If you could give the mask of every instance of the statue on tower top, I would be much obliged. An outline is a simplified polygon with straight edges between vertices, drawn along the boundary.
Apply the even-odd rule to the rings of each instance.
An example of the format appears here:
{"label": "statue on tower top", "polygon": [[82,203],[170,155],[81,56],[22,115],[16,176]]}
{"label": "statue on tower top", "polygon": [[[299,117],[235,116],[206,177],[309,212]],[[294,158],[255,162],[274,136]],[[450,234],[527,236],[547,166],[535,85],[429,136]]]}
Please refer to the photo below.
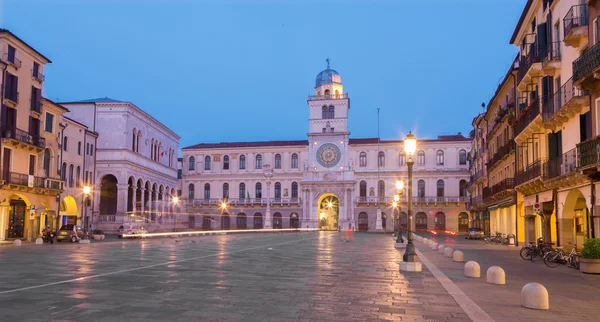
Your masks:
{"label": "statue on tower top", "polygon": [[330,69],[330,60],[328,57],[326,60],[327,65],[327,69]]}

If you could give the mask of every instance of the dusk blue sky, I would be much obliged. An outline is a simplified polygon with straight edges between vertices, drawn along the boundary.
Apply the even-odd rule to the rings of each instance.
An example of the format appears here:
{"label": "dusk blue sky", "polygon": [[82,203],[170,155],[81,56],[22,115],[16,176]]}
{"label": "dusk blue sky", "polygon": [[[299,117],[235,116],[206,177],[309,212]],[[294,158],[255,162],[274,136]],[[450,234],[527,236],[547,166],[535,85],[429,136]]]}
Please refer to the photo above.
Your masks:
{"label": "dusk blue sky", "polygon": [[312,94],[316,75],[326,67],[325,58],[331,58],[331,67],[339,72],[351,100],[349,125],[352,137],[377,137],[377,108],[380,108],[380,134],[383,139],[400,139],[410,129],[421,139],[462,132],[466,136],[470,130],[472,118],[482,111],[481,102],[488,102],[517,52],[509,40],[526,0],[350,1],[229,1],[56,0],[52,1],[0,0],[0,25],[10,30],[53,61],[45,69],[44,95],[52,100],[72,101],[106,96],[132,102],[181,135],[180,147],[204,142],[306,139],[308,124],[307,95]]}

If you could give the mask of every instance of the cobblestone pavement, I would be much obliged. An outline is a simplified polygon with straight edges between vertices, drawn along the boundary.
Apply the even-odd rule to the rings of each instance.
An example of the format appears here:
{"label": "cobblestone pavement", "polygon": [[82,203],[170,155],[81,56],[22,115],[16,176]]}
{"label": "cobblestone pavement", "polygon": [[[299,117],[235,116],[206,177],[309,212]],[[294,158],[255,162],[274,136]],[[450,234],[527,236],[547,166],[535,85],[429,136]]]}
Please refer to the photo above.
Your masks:
{"label": "cobblestone pavement", "polygon": [[393,248],[393,242],[389,235],[356,233],[350,242],[343,242],[341,233],[330,232],[239,234],[196,237],[114,241],[106,243],[100,242],[84,245],[77,244],[31,245],[20,247],[0,246],[0,321],[38,320],[87,321],[173,321],[206,320],[222,321],[313,321],[317,320],[354,321],[377,320],[412,321],[469,321],[468,317],[430,272],[425,267],[423,273],[399,273],[402,252]]}
{"label": "cobblestone pavement", "polygon": [[[600,275],[589,275],[562,265],[556,268],[549,268],[541,261],[532,262],[522,260],[518,253],[521,247],[494,245],[489,245],[477,240],[465,240],[463,236],[452,236],[420,234],[437,242],[464,251],[466,261],[473,260],[478,262],[481,267],[481,279],[465,278],[463,272],[464,264],[452,262],[452,260],[426,247],[424,243],[416,242],[417,248],[467,295],[491,317],[496,321],[530,321],[534,320],[549,321],[598,321],[600,316]],[[530,282],[538,282],[547,288],[550,298],[550,310],[546,311],[533,310],[520,307],[520,292],[523,286]],[[486,283],[485,278],[487,269],[492,266],[499,266],[503,268],[506,274],[506,285],[494,285]]]}

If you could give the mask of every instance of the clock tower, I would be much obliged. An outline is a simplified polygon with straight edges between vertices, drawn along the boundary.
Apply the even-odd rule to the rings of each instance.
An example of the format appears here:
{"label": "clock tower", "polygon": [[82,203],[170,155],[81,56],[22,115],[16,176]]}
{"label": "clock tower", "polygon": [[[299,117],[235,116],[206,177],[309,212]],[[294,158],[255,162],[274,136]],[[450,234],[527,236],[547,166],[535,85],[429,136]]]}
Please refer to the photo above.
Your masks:
{"label": "clock tower", "polygon": [[308,97],[309,116],[308,147],[308,157],[305,166],[303,186],[310,205],[306,205],[309,209],[308,213],[309,221],[313,221],[314,226],[322,229],[320,221],[325,214],[321,208],[324,200],[335,200],[335,202],[324,202],[330,207],[337,202],[338,213],[335,217],[336,224],[331,224],[332,220],[326,219],[328,229],[332,227],[348,228],[352,222],[351,201],[354,188],[354,179],[352,166],[353,162],[349,159],[348,150],[349,137],[348,122],[350,103],[348,93],[345,93],[341,78],[337,71],[330,68],[329,59],[327,59],[327,68],[317,75],[313,94]]}

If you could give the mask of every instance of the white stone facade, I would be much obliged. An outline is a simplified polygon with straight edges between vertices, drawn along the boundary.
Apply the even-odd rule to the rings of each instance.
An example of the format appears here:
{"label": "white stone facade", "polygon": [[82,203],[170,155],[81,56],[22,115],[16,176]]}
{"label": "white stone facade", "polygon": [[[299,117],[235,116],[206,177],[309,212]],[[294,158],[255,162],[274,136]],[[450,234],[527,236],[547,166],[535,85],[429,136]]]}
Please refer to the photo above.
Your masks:
{"label": "white stone facade", "polygon": [[123,223],[134,222],[146,226],[148,230],[163,230],[167,227],[173,228],[175,221],[172,197],[176,196],[177,178],[177,156],[179,136],[132,103],[104,98],[84,101],[61,103],[70,110],[67,116],[87,126],[99,134],[95,151],[96,164],[93,188],[92,219],[94,227],[110,231],[116,230]]}
{"label": "white stone facade", "polygon": [[[183,148],[183,173],[181,181],[182,201],[189,215],[188,227],[199,229],[220,229],[318,227],[326,229],[351,228],[361,230],[392,230],[392,203],[396,178],[407,180],[408,175],[402,140],[354,139],[349,138],[348,120],[350,103],[348,94],[344,93],[339,74],[329,68],[318,74],[314,96],[308,97],[309,127],[308,140],[201,144]],[[466,185],[469,179],[468,167],[466,158],[471,142],[460,134],[440,137],[432,140],[419,140],[414,161],[413,189],[415,228],[465,231],[468,225]],[[406,198],[404,198],[399,211],[404,214],[403,225],[406,220]],[[225,210],[219,207],[224,201],[227,206]],[[459,217],[466,223],[459,226]],[[378,165],[378,155],[382,155]],[[381,181],[381,194],[378,188]]]}

